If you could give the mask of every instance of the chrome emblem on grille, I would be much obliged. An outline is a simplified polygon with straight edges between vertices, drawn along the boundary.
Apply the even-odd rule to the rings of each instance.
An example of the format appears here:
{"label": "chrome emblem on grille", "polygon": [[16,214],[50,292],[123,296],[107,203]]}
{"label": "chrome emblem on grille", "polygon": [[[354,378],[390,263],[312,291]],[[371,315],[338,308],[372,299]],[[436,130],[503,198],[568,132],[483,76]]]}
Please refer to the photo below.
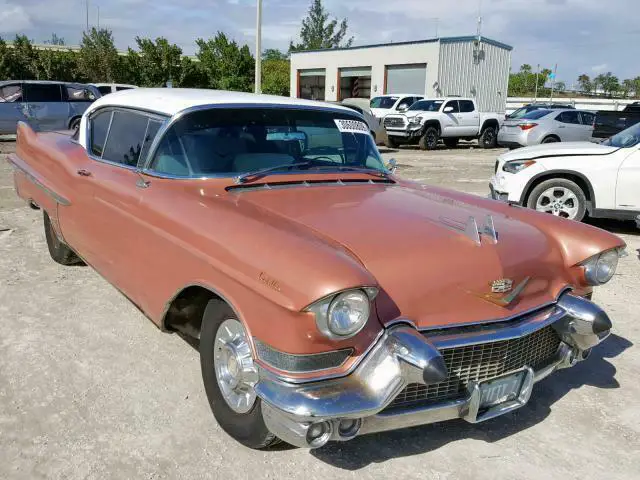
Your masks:
{"label": "chrome emblem on grille", "polygon": [[504,279],[499,279],[491,282],[491,289],[492,293],[506,293],[512,290],[513,286],[513,281],[510,279],[506,279],[502,278]]}

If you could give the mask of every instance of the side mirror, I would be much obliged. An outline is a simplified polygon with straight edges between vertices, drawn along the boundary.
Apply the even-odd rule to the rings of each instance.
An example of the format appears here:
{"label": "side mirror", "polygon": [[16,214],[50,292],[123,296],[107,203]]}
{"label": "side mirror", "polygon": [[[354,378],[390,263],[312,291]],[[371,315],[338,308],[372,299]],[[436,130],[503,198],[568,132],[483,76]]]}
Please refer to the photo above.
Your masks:
{"label": "side mirror", "polygon": [[408,110],[408,105],[404,104],[402,105],[400,105],[397,109],[397,111],[402,112],[404,112]]}
{"label": "side mirror", "polygon": [[453,107],[449,106],[448,106],[443,109],[444,114],[445,113],[449,113],[453,112]]}
{"label": "side mirror", "polygon": [[391,158],[386,166],[387,170],[389,170],[394,175],[397,169],[397,162],[393,157],[392,160]]}

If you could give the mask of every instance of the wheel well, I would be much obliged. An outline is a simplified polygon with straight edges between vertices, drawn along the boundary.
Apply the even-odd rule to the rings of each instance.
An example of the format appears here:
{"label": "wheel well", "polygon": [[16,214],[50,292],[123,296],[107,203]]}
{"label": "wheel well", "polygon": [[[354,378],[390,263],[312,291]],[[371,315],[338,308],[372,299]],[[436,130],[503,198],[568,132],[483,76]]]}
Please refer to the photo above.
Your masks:
{"label": "wheel well", "polygon": [[530,195],[534,188],[538,186],[541,183],[548,180],[561,178],[572,181],[578,185],[585,195],[587,202],[587,210],[590,211],[595,208],[594,194],[591,186],[587,179],[582,176],[581,175],[569,172],[550,172],[533,178],[525,189],[521,203],[522,205],[526,206]]}
{"label": "wheel well", "polygon": [[440,123],[436,120],[429,120],[431,121],[427,121],[424,125],[423,130],[424,130],[428,129],[426,128],[435,127],[440,135],[441,131],[441,128]]}
{"label": "wheel well", "polygon": [[544,137],[541,143],[545,141],[545,140],[549,138],[553,138],[559,141],[561,141],[559,137],[558,136],[554,134],[551,134]]}
{"label": "wheel well", "polygon": [[77,115],[73,117],[69,120],[68,126],[71,127],[71,126],[75,120],[81,119],[82,116],[81,115]]}
{"label": "wheel well", "polygon": [[484,122],[480,131],[482,132],[488,127],[492,127],[497,128],[499,125],[498,121],[494,119],[489,119]]}
{"label": "wheel well", "polygon": [[210,300],[217,299],[227,303],[224,299],[210,290],[202,286],[197,285],[193,285],[185,288],[176,295],[169,303],[162,321],[162,328],[168,331],[177,331],[194,338],[199,339],[203,314]]}

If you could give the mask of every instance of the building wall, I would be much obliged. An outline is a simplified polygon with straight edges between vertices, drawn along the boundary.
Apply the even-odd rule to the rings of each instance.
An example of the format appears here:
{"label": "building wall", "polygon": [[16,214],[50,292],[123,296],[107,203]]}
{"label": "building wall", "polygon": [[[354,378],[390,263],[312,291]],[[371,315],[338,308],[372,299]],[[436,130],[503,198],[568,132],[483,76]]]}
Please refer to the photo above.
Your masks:
{"label": "building wall", "polygon": [[439,41],[400,45],[390,45],[360,48],[292,53],[291,58],[291,96],[296,98],[298,90],[298,70],[326,68],[326,84],[325,93],[327,101],[335,101],[338,97],[338,68],[355,67],[371,67],[371,96],[382,95],[385,81],[385,66],[390,65],[427,63],[425,88],[423,92],[404,92],[434,96],[436,93],[432,86],[437,79],[439,57]]}
{"label": "building wall", "polygon": [[442,41],[440,51],[439,76],[440,95],[457,95],[469,97],[475,97],[481,111],[490,112],[504,112],[506,107],[508,82],[511,60],[511,51],[485,42],[481,42],[481,47],[484,52],[484,58],[475,63],[474,58],[474,43],[469,41]]}

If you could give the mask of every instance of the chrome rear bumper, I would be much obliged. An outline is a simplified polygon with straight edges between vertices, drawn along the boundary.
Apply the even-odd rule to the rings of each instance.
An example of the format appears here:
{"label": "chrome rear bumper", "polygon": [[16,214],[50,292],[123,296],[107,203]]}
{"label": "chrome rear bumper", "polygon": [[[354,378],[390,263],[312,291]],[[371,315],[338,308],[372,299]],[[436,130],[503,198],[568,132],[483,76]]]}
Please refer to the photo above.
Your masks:
{"label": "chrome rear bumper", "polygon": [[[511,322],[486,326],[476,329],[453,329],[423,334],[407,324],[390,328],[351,374],[345,377],[302,384],[291,384],[263,372],[255,388],[262,401],[263,417],[268,428],[281,439],[296,446],[316,448],[331,440],[345,441],[362,434],[389,430],[459,418],[476,423],[513,411],[527,403],[534,383],[546,377],[559,368],[567,368],[585,358],[589,351],[609,334],[611,324],[605,312],[588,300],[565,293],[555,305]],[[535,371],[526,365],[522,368],[523,380],[517,397],[483,410],[479,409],[480,393],[477,383],[468,383],[466,397],[419,406],[387,408],[408,384],[434,385],[445,380],[449,375],[440,350],[454,347],[480,345],[492,342],[522,338],[546,327],[553,328],[561,340],[557,352]]]}

